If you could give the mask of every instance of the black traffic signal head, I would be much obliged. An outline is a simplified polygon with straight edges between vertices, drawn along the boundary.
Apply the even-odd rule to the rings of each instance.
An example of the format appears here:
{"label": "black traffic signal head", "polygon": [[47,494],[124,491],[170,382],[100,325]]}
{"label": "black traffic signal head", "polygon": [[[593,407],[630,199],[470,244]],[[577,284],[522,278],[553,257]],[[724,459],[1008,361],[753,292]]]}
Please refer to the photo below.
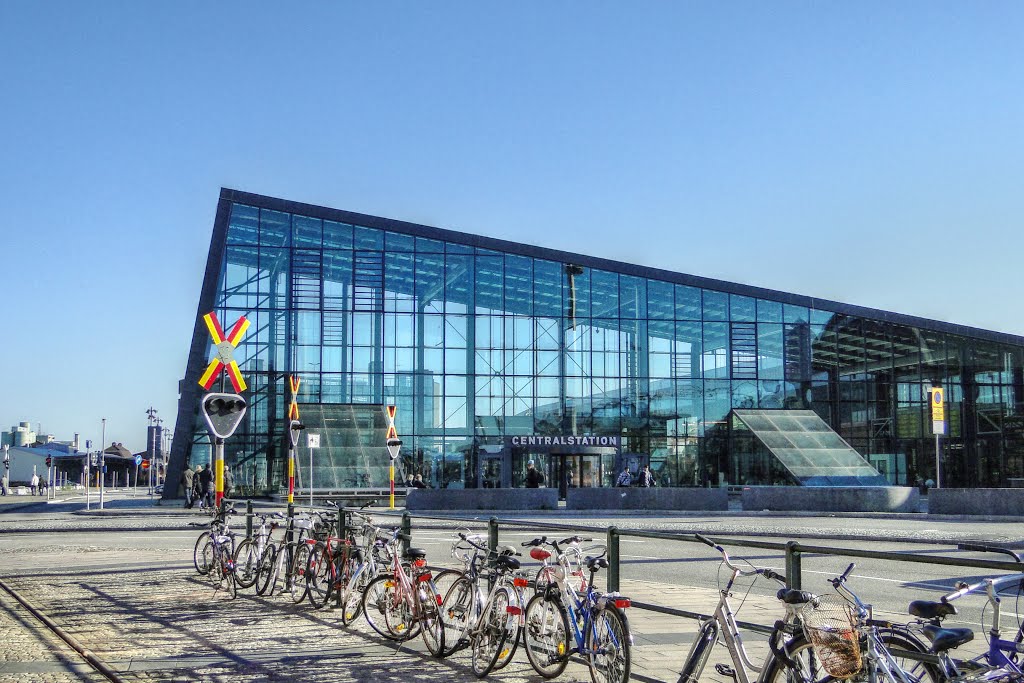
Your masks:
{"label": "black traffic signal head", "polygon": [[234,394],[213,393],[205,396],[202,402],[202,410],[210,431],[215,437],[226,438],[232,435],[240,423],[245,413],[247,405],[245,400],[240,395]]}

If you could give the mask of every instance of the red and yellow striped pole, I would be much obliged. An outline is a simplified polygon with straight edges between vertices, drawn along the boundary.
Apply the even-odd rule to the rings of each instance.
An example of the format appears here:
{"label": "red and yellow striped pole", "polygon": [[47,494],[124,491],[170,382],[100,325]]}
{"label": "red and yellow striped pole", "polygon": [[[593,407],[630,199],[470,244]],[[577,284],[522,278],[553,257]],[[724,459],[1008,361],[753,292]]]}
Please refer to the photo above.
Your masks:
{"label": "red and yellow striped pole", "polygon": [[[288,504],[294,503],[295,467],[295,434],[289,434],[290,442],[288,461]],[[289,431],[292,427],[292,421],[299,421],[299,409],[297,403],[297,396],[301,382],[301,378],[289,376],[289,387],[291,391],[291,400],[288,413],[289,421]]]}
{"label": "red and yellow striped pole", "polygon": [[224,495],[224,475],[223,440],[218,438],[215,450],[215,505],[217,509],[221,508]]}

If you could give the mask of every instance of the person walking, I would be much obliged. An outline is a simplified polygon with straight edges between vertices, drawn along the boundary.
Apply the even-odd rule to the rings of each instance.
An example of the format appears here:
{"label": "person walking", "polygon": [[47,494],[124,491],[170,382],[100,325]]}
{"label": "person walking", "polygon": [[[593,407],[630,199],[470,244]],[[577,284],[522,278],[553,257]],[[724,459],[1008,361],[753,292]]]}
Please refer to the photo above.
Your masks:
{"label": "person walking", "polygon": [[187,509],[191,509],[194,501],[194,484],[195,472],[187,464],[186,467],[182,474],[180,482],[185,496],[185,503],[184,507]]}
{"label": "person walking", "polygon": [[632,485],[632,478],[627,465],[620,474],[617,479],[616,485],[619,487],[628,487]]}
{"label": "person walking", "polygon": [[637,485],[640,487],[652,487],[656,486],[653,474],[650,470],[649,465],[644,465],[640,473]]}
{"label": "person walking", "polygon": [[233,488],[233,475],[231,469],[225,465],[223,477],[224,491],[224,497],[228,498]]}
{"label": "person walking", "polygon": [[34,473],[30,481],[31,495],[37,495],[37,491],[39,486],[39,479],[38,475]]}
{"label": "person walking", "polygon": [[539,488],[544,481],[544,475],[538,470],[535,467],[534,460],[529,460],[527,464],[526,481],[526,488]]}
{"label": "person walking", "polygon": [[213,507],[214,503],[213,496],[213,490],[214,478],[211,466],[202,467],[198,475],[199,479],[200,497],[200,508],[203,509]]}
{"label": "person walking", "polygon": [[9,479],[7,474],[5,473],[0,481],[0,495],[5,496],[7,495],[9,484]]}

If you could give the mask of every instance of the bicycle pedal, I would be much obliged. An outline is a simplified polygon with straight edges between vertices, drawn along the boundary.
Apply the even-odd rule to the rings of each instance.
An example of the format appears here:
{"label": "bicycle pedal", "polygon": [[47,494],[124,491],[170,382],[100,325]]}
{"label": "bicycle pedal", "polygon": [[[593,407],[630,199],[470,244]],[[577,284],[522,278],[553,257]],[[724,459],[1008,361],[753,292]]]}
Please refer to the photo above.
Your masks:
{"label": "bicycle pedal", "polygon": [[735,681],[737,678],[736,671],[731,667],[725,664],[716,664],[715,667],[716,672],[721,676],[723,676],[731,678]]}

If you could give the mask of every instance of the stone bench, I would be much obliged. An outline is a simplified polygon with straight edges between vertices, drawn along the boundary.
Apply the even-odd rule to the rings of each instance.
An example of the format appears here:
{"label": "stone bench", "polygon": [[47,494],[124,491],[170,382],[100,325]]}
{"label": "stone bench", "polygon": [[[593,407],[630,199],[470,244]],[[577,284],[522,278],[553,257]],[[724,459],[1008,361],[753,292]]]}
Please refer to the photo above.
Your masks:
{"label": "stone bench", "polygon": [[759,511],[763,510],[778,511],[846,512],[918,512],[920,491],[913,487],[845,487],[753,486],[744,488],[741,493],[743,511]]}
{"label": "stone bench", "polygon": [[558,508],[558,490],[551,488],[516,488],[514,489],[410,489],[406,498],[406,509],[411,511],[430,510],[458,510],[554,510]]}
{"label": "stone bench", "polygon": [[566,508],[573,510],[728,510],[728,491],[724,488],[685,488],[663,487],[646,488],[638,487],[618,487],[616,488],[570,488],[567,492]]}

